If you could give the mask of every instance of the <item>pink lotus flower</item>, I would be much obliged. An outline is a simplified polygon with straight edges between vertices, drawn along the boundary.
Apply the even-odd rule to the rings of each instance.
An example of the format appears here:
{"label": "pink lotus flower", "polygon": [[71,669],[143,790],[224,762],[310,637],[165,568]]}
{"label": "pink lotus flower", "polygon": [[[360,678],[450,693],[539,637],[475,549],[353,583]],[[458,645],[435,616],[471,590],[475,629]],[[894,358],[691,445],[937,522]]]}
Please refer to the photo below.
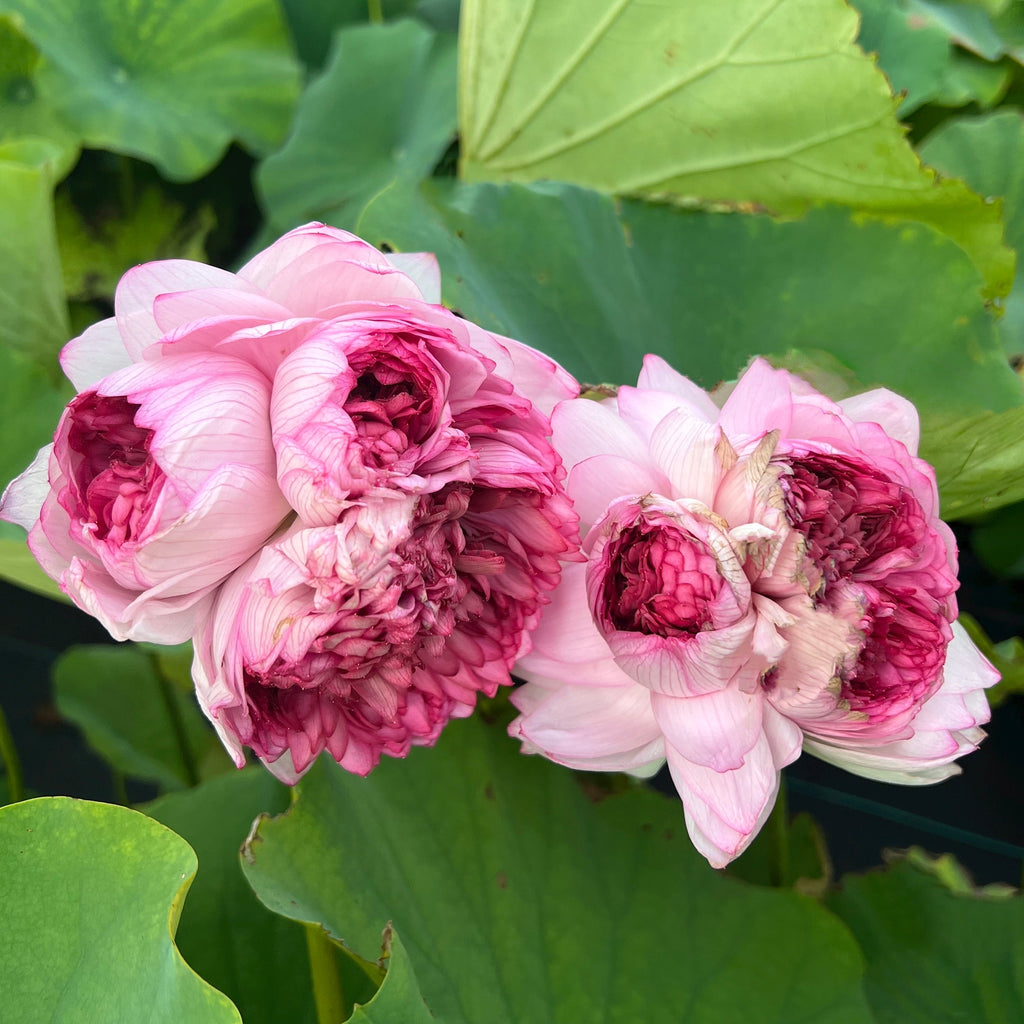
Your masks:
{"label": "pink lotus flower", "polygon": [[217,584],[244,561],[272,534],[289,510],[275,482],[275,461],[269,422],[270,383],[248,363],[222,354],[198,353],[144,363],[113,372],[78,395],[63,413],[53,444],[42,449],[31,467],[7,488],[0,513],[29,530],[29,547],[42,566],[78,605],[99,619],[116,638],[172,643],[186,640],[209,609]]}
{"label": "pink lotus flower", "polygon": [[491,334],[441,307],[438,262],[429,254],[385,255],[349,233],[314,223],[288,233],[235,273],[176,259],[135,267],[118,284],[114,315],[65,346],[61,365],[81,393],[67,409],[53,446],[8,490],[2,514],[31,528],[32,550],[79,604],[102,619],[115,636],[173,642],[195,635],[194,677],[200,702],[239,762],[247,745],[290,782],[325,748],[350,770],[367,773],[383,753],[403,755],[412,743],[432,743],[448,717],[469,713],[479,693],[493,694],[528,643],[528,633],[578,543],[576,519],[562,485],[564,471],[548,439],[552,406],[578,393],[578,385],[558,364],[523,344]]}
{"label": "pink lotus flower", "polygon": [[509,671],[578,537],[559,459],[550,446],[548,413],[556,402],[579,392],[575,381],[552,360],[514,341],[490,334],[436,304],[440,280],[432,256],[387,257],[344,232],[313,225],[290,233],[242,269],[235,284],[209,287],[180,302],[156,304],[167,335],[146,352],[225,351],[245,359],[273,379],[270,418],[280,486],[297,515],[290,527],[228,581],[196,639],[195,677],[199,699],[237,759],[247,744],[281,777],[292,782],[324,748],[349,770],[367,773],[384,753],[402,757],[412,744],[431,744],[449,717],[468,714],[480,692],[491,695],[510,680]]}
{"label": "pink lotus flower", "polygon": [[[714,866],[724,866],[750,843],[775,803],[779,770],[806,749],[862,774],[905,782],[933,782],[957,770],[951,761],[978,745],[988,713],[983,689],[999,678],[955,623],[956,560],[951,534],[939,518],[933,471],[916,457],[917,417],[911,405],[888,391],[869,392],[837,405],[794,377],[756,360],[719,410],[707,395],[655,357],[648,357],[637,388],[621,388],[615,400],[566,402],[555,411],[552,436],[569,469],[567,486],[581,516],[588,567],[571,567],[534,635],[534,647],[516,669],[529,682],[512,697],[522,713],[511,728],[526,749],[578,768],[651,773],[667,759],[695,844]],[[681,528],[680,512],[700,502],[707,532]]]}

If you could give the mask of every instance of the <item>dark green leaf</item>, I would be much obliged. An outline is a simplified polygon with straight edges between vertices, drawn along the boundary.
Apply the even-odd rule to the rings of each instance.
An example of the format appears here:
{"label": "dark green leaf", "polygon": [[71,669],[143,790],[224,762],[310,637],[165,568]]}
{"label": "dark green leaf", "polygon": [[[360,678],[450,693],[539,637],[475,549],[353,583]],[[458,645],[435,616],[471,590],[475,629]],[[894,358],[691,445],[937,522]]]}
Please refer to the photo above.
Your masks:
{"label": "dark green leaf", "polygon": [[1019,896],[1009,900],[981,899],[952,893],[933,872],[925,873],[905,860],[886,871],[844,878],[841,890],[830,898],[829,905],[852,929],[869,961],[866,988],[878,1024],[934,1024],[938,1021],[1019,1022],[1024,1018],[1024,902]]}
{"label": "dark green leaf", "polygon": [[905,94],[899,109],[900,115],[905,117],[937,96],[951,59],[952,51],[948,33],[943,27],[914,16],[907,4],[898,0],[856,0],[853,5],[862,14],[858,42],[865,51],[877,54],[879,65],[889,78],[894,94]]}
{"label": "dark green leaf", "polygon": [[268,912],[255,897],[241,873],[238,852],[255,819],[261,812],[277,813],[289,806],[288,790],[264,770],[255,768],[231,773],[184,792],[167,795],[144,808],[145,812],[178,833],[192,845],[202,866],[184,909],[177,935],[179,949],[196,971],[235,1002],[246,1024],[278,1024],[283,1021],[312,1021],[314,1016],[305,941],[301,926]]}
{"label": "dark green leaf", "polygon": [[621,383],[635,381],[643,352],[657,352],[706,387],[733,377],[754,354],[824,349],[866,387],[883,384],[903,393],[925,410],[967,414],[981,408],[1004,409],[1021,404],[1021,385],[1006,363],[989,317],[978,297],[979,275],[958,247],[922,225],[861,221],[838,209],[814,210],[801,221],[779,222],[766,216],[688,212],[639,202],[616,203],[593,192],[561,185],[471,186],[430,181],[414,196],[398,188],[387,191],[370,205],[357,227],[362,236],[402,251],[431,250],[439,255],[445,300],[468,317],[549,353],[585,381]]}
{"label": "dark green leaf", "polygon": [[991,515],[987,516],[974,527],[971,536],[971,544],[982,563],[994,574],[1003,578],[1024,578],[1024,503],[1018,503],[1001,508]]}
{"label": "dark green leaf", "polygon": [[60,713],[81,728],[91,746],[115,768],[127,775],[155,782],[171,790],[195,784],[200,775],[200,767],[223,771],[229,763],[213,731],[197,707],[194,696],[160,679],[152,655],[132,646],[88,645],[70,648],[54,666],[55,700]]}
{"label": "dark green leaf", "polygon": [[20,1024],[142,1022],[157,1024],[240,1024],[240,1017],[228,999],[194,974],[172,944],[178,915],[198,863],[186,841],[144,815],[125,808],[53,796],[0,808],[0,901],[5,924],[0,933],[0,985],[3,1019]]}
{"label": "dark green leaf", "polygon": [[359,26],[337,32],[331,59],[323,74],[308,87],[298,105],[293,133],[285,147],[262,163],[257,180],[272,224],[282,231],[314,218],[342,227],[352,227],[366,203],[383,189],[398,182],[402,188],[412,188],[429,174],[454,136],[456,52],[454,36],[436,34],[418,22],[404,21],[392,24]]}
{"label": "dark green leaf", "polygon": [[357,1006],[350,1019],[350,1024],[429,1024],[437,1019],[427,1008],[421,995],[409,957],[398,935],[390,927],[385,930],[384,950],[387,973],[376,995],[364,1006]]}
{"label": "dark green leaf", "polygon": [[688,843],[678,802],[641,789],[593,803],[585,797],[571,772],[521,754],[503,732],[472,719],[451,723],[436,750],[414,749],[407,762],[387,761],[364,780],[323,759],[305,776],[298,801],[284,817],[262,822],[244,849],[245,873],[265,904],[283,915],[324,924],[329,933],[363,956],[373,956],[388,920],[401,935],[425,1001],[439,1020],[455,1022],[585,1021],[717,1024],[728,1022],[869,1022],[859,988],[860,956],[840,926],[814,902],[793,892],[759,889],[715,874]]}
{"label": "dark green leaf", "polygon": [[181,258],[205,262],[204,242],[215,223],[211,208],[204,207],[189,216],[155,184],[143,190],[126,216],[106,215],[94,221],[85,221],[64,191],[59,191],[56,198],[56,223],[65,289],[70,298],[81,301],[100,299],[112,302],[117,283],[125,271],[138,264],[154,260]]}
{"label": "dark green leaf", "polygon": [[832,881],[833,871],[824,836],[818,825],[809,814],[802,813],[787,822],[784,836],[778,834],[779,827],[774,810],[772,816],[747,850],[727,868],[729,874],[757,885],[791,887],[814,898],[822,898]]}

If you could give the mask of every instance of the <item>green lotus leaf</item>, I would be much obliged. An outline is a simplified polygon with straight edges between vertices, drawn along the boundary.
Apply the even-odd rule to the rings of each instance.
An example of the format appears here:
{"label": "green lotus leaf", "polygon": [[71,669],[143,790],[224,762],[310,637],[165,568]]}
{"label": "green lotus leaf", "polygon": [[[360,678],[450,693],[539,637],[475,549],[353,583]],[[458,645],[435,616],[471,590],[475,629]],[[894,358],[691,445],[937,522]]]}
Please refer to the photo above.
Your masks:
{"label": "green lotus leaf", "polygon": [[406,761],[386,760],[365,780],[347,773],[322,758],[301,782],[299,799],[285,815],[261,822],[242,851],[245,874],[264,904],[286,916],[323,925],[330,935],[363,957],[375,956],[382,929],[390,920],[401,937],[425,1002],[439,1021],[458,1022],[583,1021],[720,1024],[724,1021],[869,1023],[859,986],[860,954],[837,921],[812,900],[789,891],[760,889],[714,873],[689,844],[678,801],[639,789],[594,802],[585,795],[573,773],[539,759],[524,757],[503,731],[474,718],[449,724],[436,749],[415,749]]}
{"label": "green lotus leaf", "polygon": [[233,139],[257,153],[266,153],[283,140],[299,87],[299,72],[278,5],[271,0],[97,0],[0,0],[0,11],[13,12],[23,20],[23,30],[45,59],[37,71],[38,86],[60,117],[89,146],[147,159],[172,181],[200,177],[215,164]]}
{"label": "green lotus leaf", "polygon": [[164,826],[129,808],[49,796],[0,808],[0,903],[4,910],[4,927],[0,932],[0,982],[4,1019],[21,1024],[92,1024],[96,1022],[145,1021],[152,1024],[240,1024],[241,1017],[228,999],[197,976],[183,960],[172,942],[182,904],[197,867],[197,858],[187,843]]}

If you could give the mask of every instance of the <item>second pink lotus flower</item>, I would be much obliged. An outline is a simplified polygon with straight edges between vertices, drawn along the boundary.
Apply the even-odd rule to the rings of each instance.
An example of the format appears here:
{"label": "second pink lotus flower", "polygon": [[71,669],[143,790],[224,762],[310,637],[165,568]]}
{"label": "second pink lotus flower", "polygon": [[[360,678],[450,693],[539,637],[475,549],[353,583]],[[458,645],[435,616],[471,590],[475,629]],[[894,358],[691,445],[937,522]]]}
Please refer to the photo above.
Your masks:
{"label": "second pink lotus flower", "polygon": [[951,533],[940,519],[933,471],[916,456],[918,420],[910,403],[881,389],[835,404],[793,376],[756,360],[719,410],[709,396],[655,357],[648,357],[636,388],[620,388],[615,399],[564,402],[553,414],[554,441],[566,462],[569,490],[580,516],[586,565],[570,566],[517,671],[530,682],[512,696],[522,715],[510,727],[526,749],[575,768],[653,774],[667,759],[694,843],[715,867],[741,853],[762,826],[776,799],[780,769],[805,749],[862,775],[906,783],[934,782],[956,771],[953,760],[978,745],[989,710],[983,690],[999,678],[956,623],[956,551]]}

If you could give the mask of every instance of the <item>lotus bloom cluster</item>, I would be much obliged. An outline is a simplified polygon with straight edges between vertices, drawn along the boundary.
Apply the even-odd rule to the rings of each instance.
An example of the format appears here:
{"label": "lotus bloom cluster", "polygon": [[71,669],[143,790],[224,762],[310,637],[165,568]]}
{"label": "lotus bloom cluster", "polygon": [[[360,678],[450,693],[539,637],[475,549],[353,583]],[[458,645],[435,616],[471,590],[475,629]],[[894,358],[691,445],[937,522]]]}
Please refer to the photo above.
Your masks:
{"label": "lotus bloom cluster", "polygon": [[347,769],[366,774],[384,753],[403,756],[412,744],[431,744],[450,717],[469,714],[477,697],[510,681],[509,670],[578,540],[559,459],[547,438],[552,406],[579,391],[572,377],[535,350],[484,331],[440,306],[437,262],[427,254],[386,256],[348,233],[313,224],[290,232],[234,274],[184,260],[153,263],[130,270],[117,289],[114,315],[65,346],[61,363],[79,393],[63,413],[54,440],[4,495],[3,517],[27,526],[32,553],[78,605],[99,618],[115,637],[171,643],[195,637],[194,676],[200,701],[239,764],[247,745],[283,779],[293,782],[324,748]]}
{"label": "lotus bloom cluster", "polygon": [[919,426],[913,405],[883,389],[834,403],[797,378],[756,359],[719,409],[710,396],[655,357],[648,357],[636,388],[622,387],[613,399],[563,402],[553,413],[553,437],[569,472],[567,484],[581,521],[585,564],[571,565],[516,671],[529,682],[512,696],[521,714],[511,727],[526,749],[575,768],[653,774],[667,759],[694,843],[713,865],[721,867],[741,852],[763,824],[775,801],[781,768],[805,750],[867,777],[910,783],[936,782],[955,771],[954,759],[976,747],[989,711],[983,690],[999,677],[956,623],[956,548],[950,531],[939,518],[934,472],[916,456]]}

